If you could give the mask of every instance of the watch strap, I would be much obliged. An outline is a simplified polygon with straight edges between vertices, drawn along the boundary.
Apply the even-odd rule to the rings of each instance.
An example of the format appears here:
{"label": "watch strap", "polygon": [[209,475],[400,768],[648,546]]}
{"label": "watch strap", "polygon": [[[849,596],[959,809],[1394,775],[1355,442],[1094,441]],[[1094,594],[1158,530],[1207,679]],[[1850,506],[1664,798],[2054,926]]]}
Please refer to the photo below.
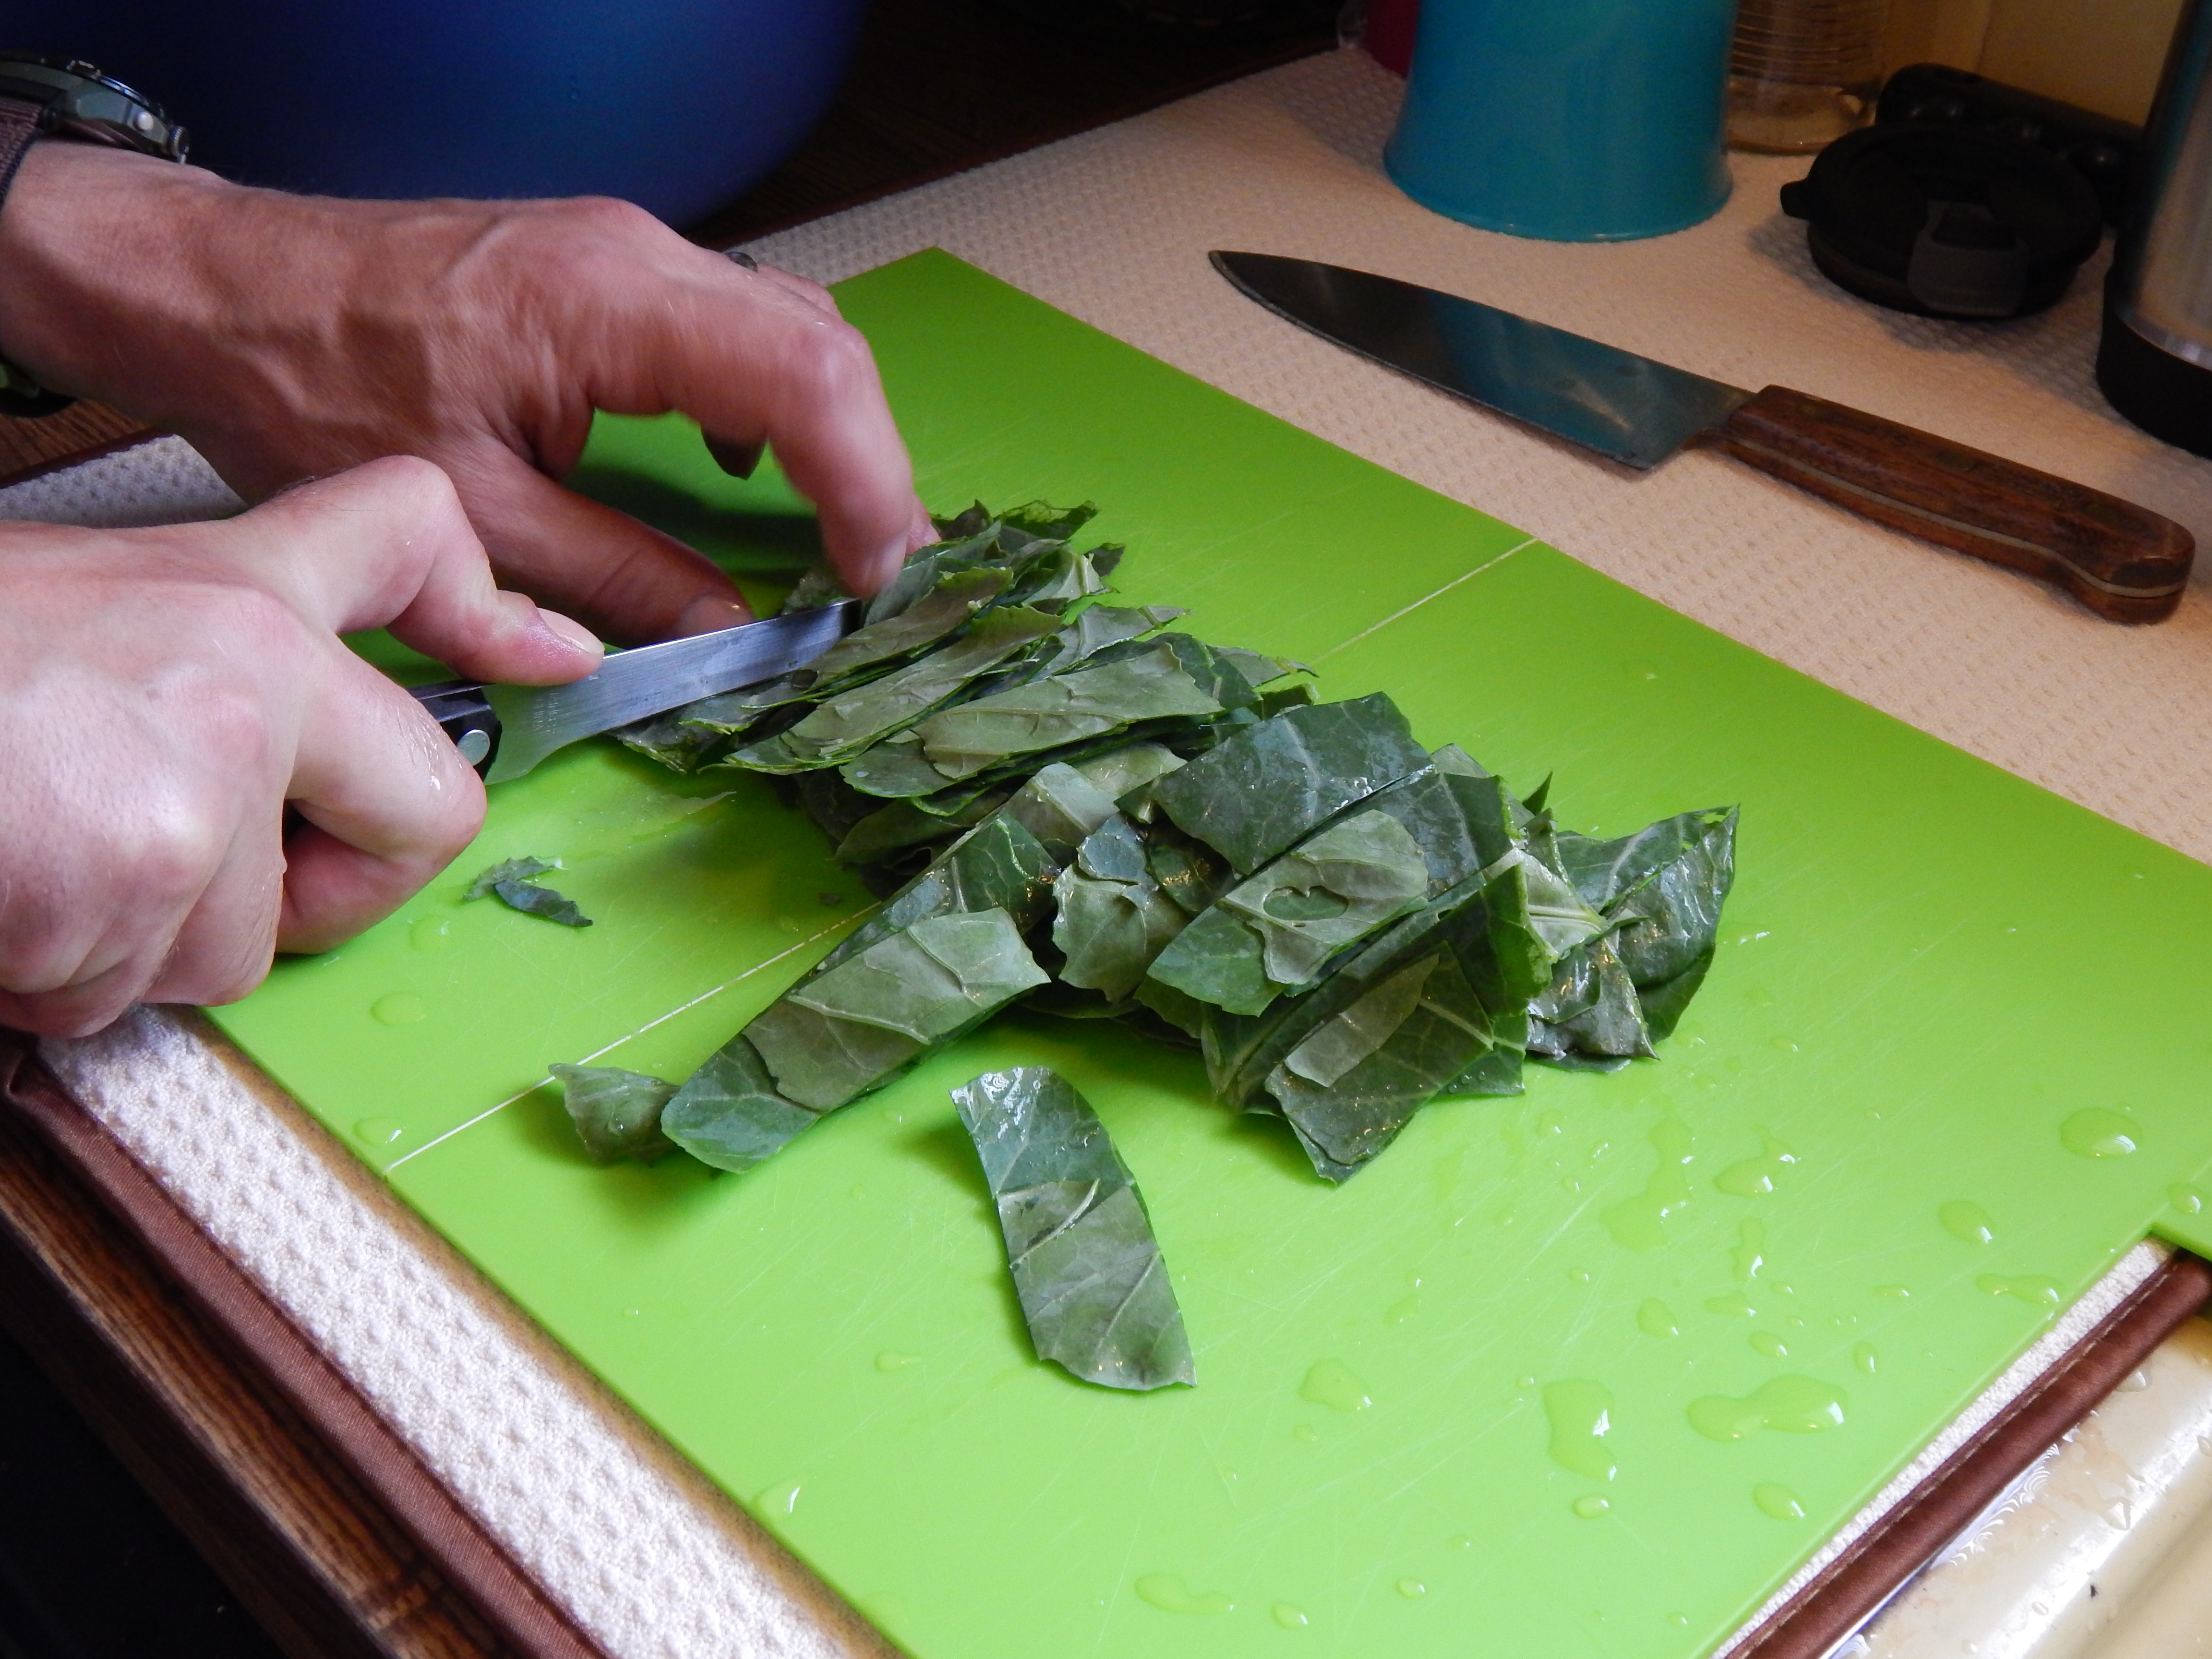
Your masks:
{"label": "watch strap", "polygon": [[40,134],[42,109],[39,105],[27,99],[0,95],[0,201],[3,201],[25,152]]}
{"label": "watch strap", "polygon": [[[6,197],[27,150],[41,134],[43,106],[29,100],[0,94],[0,209],[4,209]],[[0,355],[0,414],[25,417],[37,417],[56,413],[70,406],[76,399],[46,389],[14,363]]]}

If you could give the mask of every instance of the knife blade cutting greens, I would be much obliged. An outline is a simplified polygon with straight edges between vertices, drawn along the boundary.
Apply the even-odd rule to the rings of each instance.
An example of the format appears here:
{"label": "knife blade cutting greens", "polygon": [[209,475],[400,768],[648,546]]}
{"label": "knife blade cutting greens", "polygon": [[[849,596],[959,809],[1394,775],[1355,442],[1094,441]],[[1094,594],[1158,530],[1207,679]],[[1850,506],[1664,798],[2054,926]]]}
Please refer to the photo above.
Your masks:
{"label": "knife blade cutting greens", "polygon": [[[678,1149],[718,1169],[742,1172],[1009,1006],[1121,1024],[1135,1035],[1198,1050],[1223,1104],[1282,1119],[1322,1179],[1351,1179],[1437,1097],[1517,1095],[1526,1061],[1605,1072],[1654,1054],[1705,977],[1734,870],[1734,810],[1689,811],[1615,840],[1581,835],[1557,822],[1542,787],[1522,798],[1456,746],[1427,749],[1387,695],[1320,702],[1302,665],[1172,629],[1178,611],[1107,604],[1118,545],[1078,551],[1073,539],[1095,510],[1029,505],[996,515],[973,507],[865,605],[810,579],[775,621],[611,658],[602,675],[636,663],[621,696],[574,696],[555,714],[517,714],[510,693],[447,685],[417,695],[496,708],[506,732],[529,731],[532,757],[592,724],[678,772],[751,771],[778,777],[884,901],[875,913],[680,1083],[610,1067],[556,1067],[580,1140],[595,1158],[655,1158]],[[1052,1073],[1032,1068],[980,1079],[956,1093],[997,1204],[1017,1288],[1038,1352],[1086,1381],[1137,1389],[1193,1380],[1189,1348],[1136,1184],[1088,1105]],[[447,731],[501,776],[495,751],[476,715],[449,715]],[[657,698],[641,690],[663,664],[678,664]]]}
{"label": "knife blade cutting greens", "polygon": [[1473,301],[1380,276],[1306,259],[1218,250],[1209,256],[1217,270],[1249,298],[1322,338],[1456,397],[1516,418],[1633,468],[1650,469],[1688,446],[1711,446],[1861,517],[2057,584],[2101,617],[2124,623],[2153,623],[2172,614],[2186,586],[2195,550],[2188,530],[2140,506],[1915,428],[1776,385],[1752,392]]}

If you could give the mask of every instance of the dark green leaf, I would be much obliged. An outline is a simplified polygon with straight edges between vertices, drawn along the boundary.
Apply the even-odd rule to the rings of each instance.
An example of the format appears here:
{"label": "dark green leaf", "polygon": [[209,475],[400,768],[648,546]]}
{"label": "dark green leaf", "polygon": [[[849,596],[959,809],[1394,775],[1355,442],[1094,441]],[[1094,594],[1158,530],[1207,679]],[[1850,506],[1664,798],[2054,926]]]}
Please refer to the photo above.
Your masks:
{"label": "dark green leaf", "polygon": [[947,781],[967,777],[1006,760],[1115,732],[1144,722],[1172,718],[1196,718],[1218,714],[1224,707],[1196,685],[1175,652],[1163,641],[1127,659],[1023,686],[933,714],[913,728],[932,767]]}
{"label": "dark green leaf", "polygon": [[[791,772],[836,766],[892,732],[902,730],[959,696],[973,679],[1006,657],[1055,629],[1057,621],[1044,611],[1010,605],[982,613],[960,638],[882,678],[872,679],[825,700],[796,724],[767,741],[734,752],[722,764],[769,772]],[[921,611],[919,606],[887,626],[902,625]]]}
{"label": "dark green leaf", "polygon": [[[1009,798],[1006,792],[998,791],[975,798],[952,815],[940,816],[924,811],[910,799],[897,799],[885,805],[866,797],[874,810],[853,822],[840,837],[835,855],[840,862],[855,866],[872,864],[909,849],[952,839],[994,812]],[[810,775],[826,778],[827,773]]]}
{"label": "dark green leaf", "polygon": [[1074,862],[1062,871],[1055,884],[1056,913],[1052,938],[1065,959],[1057,976],[1065,984],[1096,990],[1116,1004],[1129,998],[1158,953],[1183,927],[1188,917],[1160,890],[1150,873],[1144,842],[1127,819],[1116,815],[1107,819],[1079,847]]}
{"label": "dark green leaf", "polygon": [[523,882],[561,868],[558,861],[526,857],[501,862],[487,868],[474,878],[463,896],[465,901],[477,900],[491,895],[501,882]]}
{"label": "dark green leaf", "polygon": [[1036,1352],[1080,1379],[1109,1387],[1139,1390],[1195,1382],[1189,1343],[1169,1278],[1134,1181],[1091,1109],[1066,1081],[1045,1067],[1023,1067],[981,1076],[952,1091],[962,1118],[975,1146],[999,1214],[1016,1289]]}
{"label": "dark green leaf", "polygon": [[1101,789],[1082,769],[1056,763],[1042,768],[1004,805],[1003,813],[1030,832],[1057,863],[1074,858],[1078,846],[1116,813],[1114,798]]}
{"label": "dark green leaf", "polygon": [[1709,959],[1716,940],[1720,914],[1733,882],[1735,811],[1732,809],[1693,815],[1704,826],[1678,854],[1623,900],[1614,915],[1621,924],[1615,944],[1630,976],[1640,987],[1672,981],[1690,970],[1700,958]]}
{"label": "dark green leaf", "polygon": [[1160,744],[1137,743],[1114,748],[1077,763],[1077,768],[1103,792],[1118,803],[1122,798],[1185,764],[1184,759]]}
{"label": "dark green leaf", "polygon": [[1349,1005],[1313,1027],[1269,1073],[1267,1090],[1297,1134],[1318,1172],[1332,1181],[1344,1181],[1388,1146],[1417,1111],[1489,1049],[1488,1016],[1449,948],[1440,939],[1430,951],[1392,970]]}
{"label": "dark green leaf", "polygon": [[1401,823],[1383,811],[1361,811],[1317,833],[1231,890],[1175,939],[1152,965],[1151,975],[1201,1000],[1240,1014],[1258,1014],[1283,991],[1306,987],[1333,956],[1425,902],[1430,894],[1427,865],[1421,848]]}
{"label": "dark green leaf", "polygon": [[724,732],[689,723],[684,716],[702,705],[696,704],[660,714],[612,731],[610,734],[629,748],[678,772],[689,775],[722,756],[733,744]]}
{"label": "dark green leaf", "polygon": [[1702,983],[1712,963],[1715,952],[1711,945],[1677,976],[1637,989],[1649,1034],[1655,1040],[1662,1040],[1673,1035],[1685,1009]]}
{"label": "dark green leaf", "polygon": [[535,878],[561,867],[559,862],[527,858],[504,861],[481,872],[465,890],[465,900],[474,900],[494,895],[511,908],[574,927],[583,927],[593,925],[574,902],[554,890],[536,884]]}
{"label": "dark green leaf", "polygon": [[588,1155],[597,1163],[611,1163],[625,1158],[650,1162],[674,1149],[659,1126],[663,1108],[676,1091],[677,1085],[653,1076],[617,1067],[579,1066],[556,1062],[548,1069],[562,1087],[563,1103]]}
{"label": "dark green leaf", "polygon": [[1609,939],[1599,939],[1572,951],[1558,963],[1552,983],[1531,1002],[1532,1045],[1553,1056],[1570,1050],[1592,1055],[1626,1058],[1653,1054],[1636,990]]}
{"label": "dark green leaf", "polygon": [[986,567],[953,572],[942,578],[909,607],[880,621],[872,619],[807,665],[817,687],[830,687],[848,675],[892,660],[902,660],[953,634],[1000,594],[1011,580],[1006,570]]}
{"label": "dark green leaf", "polygon": [[1424,765],[1429,757],[1413,739],[1403,717],[1387,696],[1379,694],[1352,702],[1297,708],[1243,730],[1152,787],[1152,797],[1176,825],[1220,851],[1241,875],[1249,873],[1344,808]]}
{"label": "dark green leaf", "polygon": [[[1484,1025],[1517,1042],[1528,1000],[1543,984],[1551,957],[1529,958],[1534,939],[1528,920],[1525,872],[1516,865],[1486,880],[1479,875],[1395,922],[1354,951],[1315,988],[1300,997],[1279,999],[1257,1017],[1237,1016],[1213,1007],[1204,1010],[1201,1032],[1210,1081],[1217,1098],[1241,1109],[1264,1109],[1270,1073],[1320,1024],[1340,1013],[1391,974],[1442,945],[1450,949],[1461,975],[1485,1012]],[[1436,1081],[1432,1094],[1462,1073],[1477,1056],[1473,1054]]]}
{"label": "dark green leaf", "polygon": [[817,1121],[821,1115],[795,1104],[781,1096],[763,1061],[742,1033],[732,1038],[683,1085],[661,1114],[660,1130],[684,1151],[714,1168],[741,1172],[764,1160]]}
{"label": "dark green leaf", "polygon": [[1063,627],[1053,642],[1051,653],[1038,664],[1030,678],[1045,678],[1066,672],[1110,647],[1142,637],[1187,613],[1180,608],[1163,607],[1131,608],[1095,605],[1085,608]]}
{"label": "dark green leaf", "polygon": [[1035,538],[1066,542],[1097,515],[1098,507],[1089,501],[1071,507],[1057,507],[1039,500],[1006,510],[1000,521]]}
{"label": "dark green leaf", "polygon": [[1006,912],[993,910],[937,916],[916,922],[788,992],[749,1024],[744,1034],[767,1065],[782,1097],[815,1111],[829,1111],[878,1085],[915,1060],[925,1048],[969,1028],[1048,977],[1034,962]]}

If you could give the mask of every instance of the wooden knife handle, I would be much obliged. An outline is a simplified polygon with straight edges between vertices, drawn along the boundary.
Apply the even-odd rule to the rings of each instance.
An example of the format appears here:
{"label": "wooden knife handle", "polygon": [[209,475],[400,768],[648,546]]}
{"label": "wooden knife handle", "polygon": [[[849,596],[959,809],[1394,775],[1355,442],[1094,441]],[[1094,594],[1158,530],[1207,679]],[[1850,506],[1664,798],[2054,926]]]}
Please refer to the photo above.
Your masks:
{"label": "wooden knife handle", "polygon": [[2154,623],[2173,613],[2185,588],[2193,557],[2193,538],[2183,526],[2133,503],[1925,432],[1782,386],[1767,386],[1705,435],[1703,442],[1873,521],[2062,585],[2099,616],[2118,623]]}

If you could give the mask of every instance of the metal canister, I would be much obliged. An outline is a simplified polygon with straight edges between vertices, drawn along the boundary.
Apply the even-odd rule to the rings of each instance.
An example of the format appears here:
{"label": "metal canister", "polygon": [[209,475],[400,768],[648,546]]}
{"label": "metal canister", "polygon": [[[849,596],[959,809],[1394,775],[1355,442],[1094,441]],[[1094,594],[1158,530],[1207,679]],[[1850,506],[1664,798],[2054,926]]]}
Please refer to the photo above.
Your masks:
{"label": "metal canister", "polygon": [[2212,3],[2187,0],[2179,17],[2149,121],[2107,288],[2103,333],[2096,367],[2099,383],[2115,409],[2147,432],[2197,453],[2212,457]]}

